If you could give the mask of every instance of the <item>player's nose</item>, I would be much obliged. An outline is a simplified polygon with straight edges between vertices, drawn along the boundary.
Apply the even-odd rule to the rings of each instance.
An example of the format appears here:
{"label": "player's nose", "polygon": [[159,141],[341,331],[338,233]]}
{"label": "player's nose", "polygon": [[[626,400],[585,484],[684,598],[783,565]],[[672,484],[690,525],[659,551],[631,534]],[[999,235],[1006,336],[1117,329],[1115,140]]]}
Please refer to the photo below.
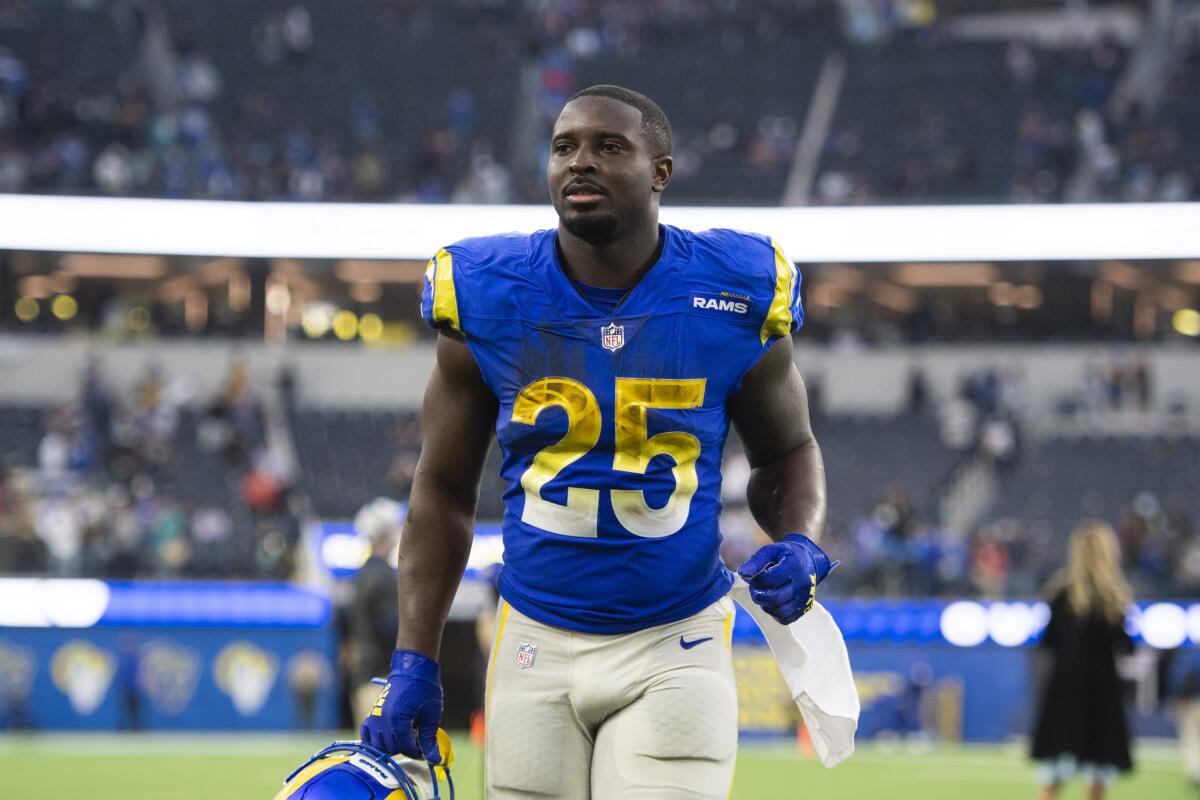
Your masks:
{"label": "player's nose", "polygon": [[589,149],[581,147],[577,149],[568,166],[571,172],[575,174],[586,172],[593,172],[596,168],[596,162]]}

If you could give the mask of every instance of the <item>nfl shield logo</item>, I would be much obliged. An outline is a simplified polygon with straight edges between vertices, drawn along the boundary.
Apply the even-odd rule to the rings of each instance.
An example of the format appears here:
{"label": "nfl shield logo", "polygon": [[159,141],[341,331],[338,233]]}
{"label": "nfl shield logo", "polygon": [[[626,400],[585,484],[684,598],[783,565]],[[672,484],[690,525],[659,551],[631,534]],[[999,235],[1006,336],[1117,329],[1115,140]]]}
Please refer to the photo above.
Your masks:
{"label": "nfl shield logo", "polygon": [[535,660],[537,649],[537,645],[532,643],[523,642],[519,646],[516,658],[517,663],[524,669],[533,666]]}
{"label": "nfl shield logo", "polygon": [[602,346],[609,351],[616,351],[624,345],[624,330],[623,326],[617,326],[614,322],[609,325],[601,328],[602,338]]}

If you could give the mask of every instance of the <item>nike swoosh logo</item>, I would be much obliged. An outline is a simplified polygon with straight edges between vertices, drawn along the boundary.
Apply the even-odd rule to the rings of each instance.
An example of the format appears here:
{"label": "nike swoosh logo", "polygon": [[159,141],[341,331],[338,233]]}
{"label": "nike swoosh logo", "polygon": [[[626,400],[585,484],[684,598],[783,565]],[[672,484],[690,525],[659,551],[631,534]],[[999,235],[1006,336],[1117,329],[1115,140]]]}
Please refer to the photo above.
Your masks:
{"label": "nike swoosh logo", "polygon": [[707,637],[698,639],[691,641],[686,641],[682,635],[679,642],[681,647],[686,650],[697,646],[705,642],[712,640],[715,637]]}

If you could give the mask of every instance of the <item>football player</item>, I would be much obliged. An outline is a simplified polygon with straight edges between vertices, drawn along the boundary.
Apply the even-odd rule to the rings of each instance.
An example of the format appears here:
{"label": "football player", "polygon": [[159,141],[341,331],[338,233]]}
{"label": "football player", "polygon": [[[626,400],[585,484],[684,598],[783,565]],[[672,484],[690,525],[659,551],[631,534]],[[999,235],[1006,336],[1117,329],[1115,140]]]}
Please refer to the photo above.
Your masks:
{"label": "football player", "polygon": [[428,265],[422,307],[426,321],[441,331],[423,410],[423,444],[399,558],[399,635],[388,683],[362,728],[363,740],[389,752],[438,759],[435,731],[443,708],[438,658],[442,629],[468,557],[480,475],[493,434],[501,446],[506,508],[499,608],[487,682],[485,779],[488,798],[726,798],[736,756],[737,714],[731,647],[733,577],[718,558],[721,454],[730,423],[737,427],[753,470],[747,496],[756,520],[773,540],[739,568],[755,602],[785,625],[810,609],[816,587],[833,565],[815,542],[825,525],[825,478],[820,452],[811,430],[804,383],[794,363],[791,335],[802,323],[798,271],[769,237],[726,230],[694,232],[659,224],[659,202],[673,175],[671,128],[658,104],[620,86],[593,86],[568,101],[554,125],[546,179],[559,222],[556,230],[462,241],[440,250]]}

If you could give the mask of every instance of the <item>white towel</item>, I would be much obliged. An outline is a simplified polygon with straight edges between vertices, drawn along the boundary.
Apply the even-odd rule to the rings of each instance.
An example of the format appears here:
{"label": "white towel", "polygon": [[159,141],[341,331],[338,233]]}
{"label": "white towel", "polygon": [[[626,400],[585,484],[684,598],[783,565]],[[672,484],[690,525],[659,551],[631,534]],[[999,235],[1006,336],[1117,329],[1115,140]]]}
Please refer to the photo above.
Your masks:
{"label": "white towel", "polygon": [[747,583],[737,575],[729,594],[755,619],[774,655],[810,735],[817,754],[826,767],[835,766],[854,752],[854,738],[860,712],[860,705],[843,636],[829,612],[818,603],[796,622],[785,626],[778,622],[751,600]]}

